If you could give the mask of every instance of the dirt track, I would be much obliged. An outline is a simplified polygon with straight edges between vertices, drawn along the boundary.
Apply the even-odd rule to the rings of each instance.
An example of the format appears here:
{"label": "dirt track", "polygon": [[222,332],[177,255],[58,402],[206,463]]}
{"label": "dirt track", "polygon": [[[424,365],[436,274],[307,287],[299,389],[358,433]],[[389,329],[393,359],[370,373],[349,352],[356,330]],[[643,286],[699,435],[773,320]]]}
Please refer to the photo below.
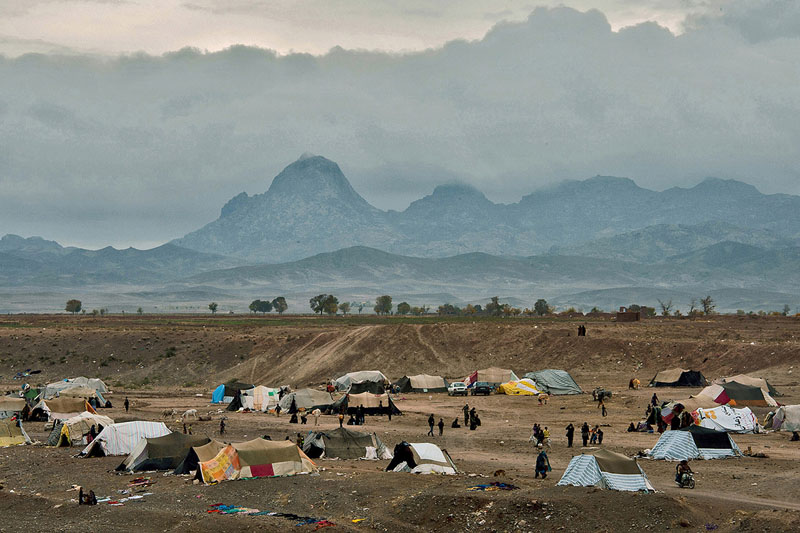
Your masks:
{"label": "dirt track", "polygon": [[[639,419],[653,390],[627,391],[627,382],[635,374],[645,382],[659,369],[681,365],[703,370],[709,378],[758,368],[783,394],[782,403],[800,403],[800,388],[790,372],[800,359],[800,322],[785,320],[719,319],[708,322],[670,321],[625,325],[588,322],[589,337],[575,338],[572,322],[504,321],[404,324],[297,320],[298,324],[267,324],[246,320],[240,325],[200,322],[158,324],[112,319],[90,323],[40,317],[0,328],[0,365],[20,367],[24,361],[44,361],[42,382],[67,375],[88,374],[111,378],[115,408],[103,412],[116,420],[158,419],[164,407],[212,409],[208,402],[211,387],[230,377],[247,378],[268,385],[282,384],[293,375],[295,387],[319,382],[343,370],[378,368],[394,379],[412,371],[460,376],[477,367],[508,366],[519,372],[545,367],[568,368],[585,390],[601,384],[615,391],[604,420],[589,396],[555,397],[544,407],[531,398],[498,396],[467,398],[480,412],[484,425],[476,431],[449,429],[449,422],[461,413],[464,400],[443,395],[400,395],[396,404],[405,414],[392,420],[370,416],[364,429],[374,431],[390,446],[401,440],[437,442],[448,450],[463,474],[450,477],[382,473],[386,461],[320,461],[321,475],[233,482],[211,487],[198,486],[183,478],[156,474],[151,496],[120,506],[77,507],[67,489],[74,483],[94,488],[99,495],[116,495],[132,477],[110,473],[122,458],[72,459],[77,450],[21,447],[0,450],[0,467],[4,487],[0,494],[0,509],[14,516],[2,530],[186,530],[313,530],[282,518],[207,515],[208,505],[218,502],[325,518],[337,523],[335,530],[438,531],[631,531],[676,529],[703,531],[715,525],[719,531],[788,531],[796,529],[800,496],[800,447],[783,434],[733,436],[740,447],[764,452],[770,457],[699,462],[695,491],[672,488],[673,463],[644,460],[640,462],[659,494],[644,495],[554,486],[572,456],[581,448],[567,449],[563,429],[567,422],[604,424],[604,446],[629,456],[654,444],[658,435],[624,432],[630,421]],[[278,440],[306,429],[270,415],[236,413],[228,416],[228,439],[243,440],[267,434]],[[555,439],[550,456],[553,471],[546,481],[533,479],[534,454],[528,439],[534,421],[549,426]],[[521,489],[507,492],[469,492],[468,486],[497,480],[513,483]],[[425,420],[430,412],[447,421],[444,437],[425,438]],[[213,436],[218,427],[217,414],[213,422],[192,424],[194,432]],[[660,399],[685,397],[696,389],[658,390]],[[46,437],[44,423],[25,426],[35,440]],[[128,416],[120,407],[126,393],[135,406]],[[323,417],[323,427],[335,427],[333,418]],[[20,383],[1,378],[8,390]],[[174,356],[163,355],[171,345],[176,347]]]}

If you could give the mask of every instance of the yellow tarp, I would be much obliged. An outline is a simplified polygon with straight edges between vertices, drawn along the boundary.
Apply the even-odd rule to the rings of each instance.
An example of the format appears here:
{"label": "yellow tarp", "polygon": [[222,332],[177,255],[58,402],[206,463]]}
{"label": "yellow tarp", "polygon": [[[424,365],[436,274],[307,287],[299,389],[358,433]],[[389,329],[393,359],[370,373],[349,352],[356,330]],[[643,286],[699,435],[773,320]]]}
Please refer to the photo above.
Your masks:
{"label": "yellow tarp", "polygon": [[535,396],[541,393],[536,387],[534,381],[528,378],[525,378],[517,381],[511,381],[501,384],[498,388],[498,392],[502,394],[513,395],[531,395]]}

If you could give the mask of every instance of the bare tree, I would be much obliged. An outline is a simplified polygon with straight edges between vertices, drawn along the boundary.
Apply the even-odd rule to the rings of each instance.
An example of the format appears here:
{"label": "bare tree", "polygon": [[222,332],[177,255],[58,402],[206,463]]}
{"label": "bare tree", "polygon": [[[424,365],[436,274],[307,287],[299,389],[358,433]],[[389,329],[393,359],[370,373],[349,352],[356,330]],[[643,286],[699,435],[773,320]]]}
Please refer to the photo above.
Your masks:
{"label": "bare tree", "polygon": [[701,299],[700,302],[703,309],[703,313],[706,315],[712,314],[716,306],[711,296],[707,295],[706,297]]}
{"label": "bare tree", "polygon": [[671,299],[666,302],[661,301],[663,300],[658,299],[659,306],[661,307],[662,315],[662,316],[667,317],[671,315],[671,310],[673,306],[672,300]]}

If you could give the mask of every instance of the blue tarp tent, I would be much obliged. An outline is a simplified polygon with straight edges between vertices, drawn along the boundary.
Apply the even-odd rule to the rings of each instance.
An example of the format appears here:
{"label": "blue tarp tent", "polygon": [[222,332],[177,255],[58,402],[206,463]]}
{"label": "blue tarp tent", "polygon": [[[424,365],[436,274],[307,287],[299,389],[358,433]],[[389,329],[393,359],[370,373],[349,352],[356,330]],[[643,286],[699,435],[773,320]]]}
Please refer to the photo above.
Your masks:
{"label": "blue tarp tent", "polygon": [[225,389],[225,385],[221,384],[213,391],[211,403],[223,403],[224,399]]}

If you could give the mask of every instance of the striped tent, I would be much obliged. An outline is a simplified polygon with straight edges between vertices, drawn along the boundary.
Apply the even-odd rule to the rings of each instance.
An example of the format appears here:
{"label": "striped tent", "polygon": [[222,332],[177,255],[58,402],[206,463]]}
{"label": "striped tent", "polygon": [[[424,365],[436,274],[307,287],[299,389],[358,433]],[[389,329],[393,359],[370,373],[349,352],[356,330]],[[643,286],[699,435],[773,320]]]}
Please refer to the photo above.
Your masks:
{"label": "striped tent", "polygon": [[498,393],[509,395],[539,395],[540,391],[537,389],[536,384],[531,378],[524,378],[517,381],[510,381],[499,386],[498,389]]}
{"label": "striped tent", "polygon": [[291,441],[272,441],[258,438],[247,442],[230,444],[221,450],[212,459],[199,463],[198,477],[208,484],[224,481],[257,477],[264,477],[285,476],[315,472],[316,468],[313,462]]}
{"label": "striped tent", "polygon": [[601,449],[596,451],[573,457],[563,475],[557,484],[561,486],[594,486],[605,489],[636,492],[641,491],[650,492],[654,490],[644,472],[635,460],[614,452],[605,449]]}
{"label": "striped tent", "polygon": [[402,442],[395,446],[392,460],[386,468],[386,471],[428,474],[432,473],[447,474],[456,474],[458,471],[447,451],[432,443],[412,443]]}
{"label": "striped tent", "polygon": [[702,459],[718,459],[730,457],[738,457],[742,455],[740,450],[728,433],[693,425],[679,430],[665,431],[647,456],[653,459],[667,460]]}
{"label": "striped tent", "polygon": [[160,437],[171,433],[163,422],[134,421],[130,422],[118,423],[106,427],[98,435],[79,455],[86,457],[93,457],[115,455],[129,455],[142,439]]}

